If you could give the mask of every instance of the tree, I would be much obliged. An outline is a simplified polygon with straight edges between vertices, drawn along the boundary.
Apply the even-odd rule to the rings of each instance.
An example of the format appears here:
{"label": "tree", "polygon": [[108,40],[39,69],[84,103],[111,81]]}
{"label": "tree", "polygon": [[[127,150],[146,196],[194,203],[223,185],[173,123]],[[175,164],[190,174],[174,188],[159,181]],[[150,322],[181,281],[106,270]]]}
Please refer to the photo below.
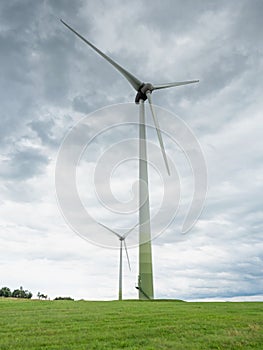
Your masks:
{"label": "tree", "polygon": [[39,299],[45,299],[46,300],[48,296],[43,294],[43,293],[38,292],[38,294],[37,295]]}
{"label": "tree", "polygon": [[12,294],[10,289],[7,287],[2,287],[0,290],[0,297],[11,297]]}
{"label": "tree", "polygon": [[17,298],[25,298],[30,299],[32,298],[32,294],[31,292],[27,290],[23,290],[23,288],[21,285],[20,289],[15,289],[12,293],[12,297]]}

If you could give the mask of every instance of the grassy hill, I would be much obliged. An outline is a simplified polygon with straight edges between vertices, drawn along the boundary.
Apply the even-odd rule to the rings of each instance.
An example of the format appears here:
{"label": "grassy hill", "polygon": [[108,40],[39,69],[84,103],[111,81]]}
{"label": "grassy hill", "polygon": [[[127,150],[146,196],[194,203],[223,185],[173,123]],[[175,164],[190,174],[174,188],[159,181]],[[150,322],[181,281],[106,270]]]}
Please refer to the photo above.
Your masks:
{"label": "grassy hill", "polygon": [[171,301],[162,302],[156,301],[121,301],[102,302],[80,301],[53,301],[0,299],[0,350],[12,350],[48,349],[56,350],[129,349],[133,350],[140,349],[152,350],[159,349],[178,349],[182,350],[209,349],[262,349],[263,339],[263,303],[191,303]]}

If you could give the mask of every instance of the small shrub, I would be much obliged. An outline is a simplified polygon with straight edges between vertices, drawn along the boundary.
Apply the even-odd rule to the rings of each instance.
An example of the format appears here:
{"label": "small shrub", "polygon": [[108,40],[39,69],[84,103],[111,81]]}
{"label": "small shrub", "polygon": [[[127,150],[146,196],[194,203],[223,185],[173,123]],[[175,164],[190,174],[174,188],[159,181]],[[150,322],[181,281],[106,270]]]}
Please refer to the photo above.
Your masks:
{"label": "small shrub", "polygon": [[69,300],[74,301],[74,299],[70,297],[57,297],[53,300]]}

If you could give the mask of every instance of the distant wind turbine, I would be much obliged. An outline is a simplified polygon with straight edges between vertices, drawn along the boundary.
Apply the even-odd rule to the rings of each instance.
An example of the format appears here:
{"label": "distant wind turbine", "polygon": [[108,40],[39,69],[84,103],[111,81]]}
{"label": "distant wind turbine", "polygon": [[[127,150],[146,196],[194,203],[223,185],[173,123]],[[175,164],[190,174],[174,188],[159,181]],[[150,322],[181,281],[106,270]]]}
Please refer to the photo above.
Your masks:
{"label": "distant wind turbine", "polygon": [[122,275],[123,267],[122,269],[123,261],[122,256],[123,246],[123,244],[126,252],[126,253],[129,269],[131,272],[131,269],[129,257],[127,247],[125,240],[129,234],[130,233],[140,224],[137,224],[122,235],[111,229],[105,225],[101,223],[97,223],[101,226],[107,229],[107,230],[111,232],[119,238],[120,242],[120,253],[119,272],[119,300],[122,300]]}
{"label": "distant wind turbine", "polygon": [[152,251],[151,238],[150,215],[149,200],[148,179],[147,156],[145,121],[145,111],[144,102],[148,99],[161,150],[168,175],[170,175],[170,171],[159,124],[154,110],[151,93],[155,90],[163,89],[200,82],[196,80],[159,84],[145,83],[137,78],[101,51],[62,20],[61,21],[64,25],[81,39],[118,70],[128,81],[137,92],[134,103],[139,104],[139,119],[140,123],[139,136],[139,216],[139,272],[138,281],[139,299],[154,299],[152,263]]}

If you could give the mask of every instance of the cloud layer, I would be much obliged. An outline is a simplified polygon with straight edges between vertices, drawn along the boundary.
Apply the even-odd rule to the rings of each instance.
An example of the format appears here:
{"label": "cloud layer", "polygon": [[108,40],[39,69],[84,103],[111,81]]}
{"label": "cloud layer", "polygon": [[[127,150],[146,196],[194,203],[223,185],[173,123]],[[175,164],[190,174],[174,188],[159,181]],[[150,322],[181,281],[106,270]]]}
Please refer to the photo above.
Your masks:
{"label": "cloud layer", "polygon": [[[263,4],[261,0],[223,1],[155,1],[133,2],[114,0],[110,5],[105,1],[27,1],[22,3],[18,1],[4,2],[0,5],[0,15],[1,79],[0,145],[1,149],[0,198],[1,284],[15,288],[22,285],[36,295],[39,290],[53,297],[63,294],[85,299],[112,299],[117,297],[118,251],[95,246],[82,239],[67,226],[57,206],[54,181],[56,158],[62,140],[77,121],[92,112],[108,105],[134,101],[134,92],[129,84],[106,62],[64,27],[58,19],[62,18],[127,69],[144,81],[159,82],[200,79],[198,86],[188,86],[162,91],[153,95],[155,103],[182,118],[193,131],[202,147],[208,170],[208,189],[205,207],[195,227],[186,235],[180,235],[181,225],[192,196],[193,182],[191,171],[181,150],[164,135],[168,154],[175,163],[180,179],[182,200],[176,218],[166,232],[153,241],[153,249],[156,297],[164,298],[238,300],[263,299],[262,270],[263,266],[262,247],[262,147],[262,89],[263,53],[261,16]],[[95,157],[112,144],[129,135],[136,137],[136,128],[121,129],[106,133],[94,141],[91,152],[85,152],[79,166],[79,186],[83,201],[96,218],[119,230],[135,221],[134,217],[116,216],[100,207],[91,190],[91,176]],[[113,174],[113,193],[122,200],[131,198],[131,184],[136,178],[136,165],[131,162]],[[137,277],[137,248],[130,249],[132,273],[125,269],[124,296],[135,299],[137,293],[134,287]],[[151,177],[152,210],[154,214],[162,195],[162,182],[153,170]],[[99,119],[87,125],[87,136],[91,134],[100,123]],[[154,150],[149,156],[162,167],[162,158]],[[136,155],[138,148],[128,146],[121,151]],[[149,137],[155,144],[156,136],[149,129]],[[164,124],[176,135],[176,130]],[[94,224],[89,230],[98,230]]]}

